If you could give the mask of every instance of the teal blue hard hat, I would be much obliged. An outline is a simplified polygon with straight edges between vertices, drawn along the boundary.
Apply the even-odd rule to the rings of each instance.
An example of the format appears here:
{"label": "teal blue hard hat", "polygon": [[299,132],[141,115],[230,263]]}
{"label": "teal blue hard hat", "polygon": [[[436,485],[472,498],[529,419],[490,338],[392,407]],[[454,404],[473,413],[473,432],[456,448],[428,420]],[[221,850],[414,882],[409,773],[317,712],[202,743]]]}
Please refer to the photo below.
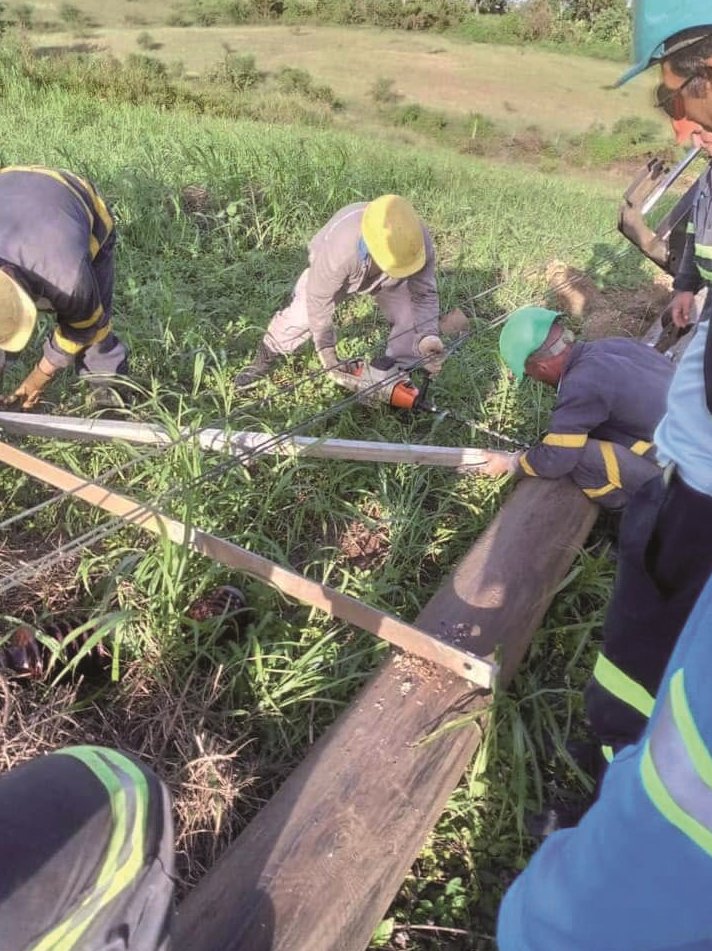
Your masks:
{"label": "teal blue hard hat", "polygon": [[[712,33],[712,0],[633,0],[633,57],[636,63],[617,81],[616,86],[621,86],[672,51],[664,49],[665,41],[680,32],[698,27],[702,28],[709,26]],[[697,41],[693,37],[688,44]]]}
{"label": "teal blue hard hat", "polygon": [[525,365],[528,357],[541,347],[548,337],[551,327],[555,320],[561,316],[558,312],[539,307],[522,307],[511,314],[504,325],[499,337],[499,346],[501,357],[517,378],[521,380],[525,372]]}

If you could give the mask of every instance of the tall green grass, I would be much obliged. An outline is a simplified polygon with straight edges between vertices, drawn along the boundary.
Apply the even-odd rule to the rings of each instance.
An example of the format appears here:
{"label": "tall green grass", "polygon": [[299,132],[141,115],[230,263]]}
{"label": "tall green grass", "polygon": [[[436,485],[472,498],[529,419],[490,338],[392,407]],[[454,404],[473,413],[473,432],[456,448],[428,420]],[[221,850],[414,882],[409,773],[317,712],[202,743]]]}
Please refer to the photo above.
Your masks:
{"label": "tall green grass", "polygon": [[[306,241],[340,206],[391,191],[409,196],[431,228],[437,245],[443,310],[462,304],[474,313],[471,338],[433,386],[438,403],[493,427],[532,438],[543,428],[551,396],[527,384],[516,391],[501,370],[491,318],[544,294],[535,266],[557,256],[585,268],[597,246],[619,246],[611,233],[618,196],[616,188],[549,179],[536,172],[512,171],[436,150],[421,152],[335,132],[193,116],[165,108],[103,100],[90,91],[36,85],[9,55],[0,57],[0,162],[62,165],[98,181],[119,218],[115,327],[132,348],[133,376],[142,393],[135,414],[171,426],[198,426],[228,418],[232,427],[278,432],[332,406],[343,395],[321,375],[303,382],[319,366],[310,348],[282,367],[254,398],[235,398],[230,379],[249,357],[266,323],[304,265]],[[285,600],[270,589],[126,527],[81,559],[77,596],[89,607],[122,612],[119,675],[128,662],[145,666],[147,682],[167,669],[176,684],[190,684],[195,670],[220,670],[220,724],[234,724],[259,750],[265,773],[256,777],[268,790],[353,696],[385,650],[375,639]],[[215,472],[216,459],[185,444],[123,469],[111,482],[122,490],[411,621],[494,514],[504,495],[502,487],[433,469],[304,460],[261,460]],[[487,772],[460,788],[418,868],[423,892],[414,905],[409,883],[394,912],[399,921],[479,922],[489,930],[504,869],[516,868],[531,845],[520,835],[517,816],[542,793],[550,767],[539,762],[542,732],[564,734],[577,710],[585,649],[572,676],[565,667],[603,601],[606,585],[585,561],[551,617],[505,711]],[[309,429],[316,435],[456,445],[480,441],[456,422],[355,405]],[[210,628],[186,627],[185,610],[196,594],[226,579],[243,586],[255,615],[243,638],[223,641]],[[93,477],[136,457],[128,447],[28,440],[33,452]],[[101,517],[69,499],[22,525],[38,551],[85,530]],[[340,317],[342,352],[355,356],[382,347],[388,330],[367,298],[348,303]],[[0,474],[5,517],[47,495],[39,486],[5,469]],[[382,536],[381,551],[373,564],[355,564],[344,542],[357,523]],[[82,392],[72,383],[50,390],[55,412],[82,413]],[[37,339],[5,377],[10,387],[40,353]],[[633,254],[618,260],[619,276],[630,282],[645,276]],[[188,185],[204,188],[204,206],[188,209],[183,192]],[[21,537],[14,529],[5,545],[16,545]],[[535,753],[539,776],[528,768]],[[558,664],[547,664],[551,644]],[[122,700],[109,690],[105,703]]]}

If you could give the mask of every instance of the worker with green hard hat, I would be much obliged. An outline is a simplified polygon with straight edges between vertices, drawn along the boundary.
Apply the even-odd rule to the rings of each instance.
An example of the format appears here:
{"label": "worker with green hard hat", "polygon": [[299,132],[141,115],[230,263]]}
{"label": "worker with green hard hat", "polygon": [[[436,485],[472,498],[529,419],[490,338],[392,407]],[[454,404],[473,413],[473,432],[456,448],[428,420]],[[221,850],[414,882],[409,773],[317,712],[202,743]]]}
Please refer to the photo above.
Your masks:
{"label": "worker with green hard hat", "polygon": [[390,194],[348,205],[337,212],[311,240],[308,251],[308,265],[297,281],[289,303],[272,317],[253,360],[235,377],[234,384],[238,391],[247,390],[269,375],[281,359],[296,352],[311,338],[321,363],[337,382],[349,386],[346,362],[337,356],[334,317],[338,306],[354,295],[371,295],[391,327],[385,347],[385,356],[402,370],[421,365],[430,376],[438,375],[447,355],[439,334],[439,300],[436,282],[434,246],[428,230],[409,201],[402,196]]}
{"label": "worker with green hard hat", "polygon": [[489,452],[486,464],[476,470],[492,477],[507,474],[554,479],[569,475],[589,498],[610,509],[622,509],[640,486],[658,474],[652,436],[665,410],[667,392],[675,370],[670,360],[652,348],[632,339],[615,337],[589,342],[576,341],[572,332],[564,326],[561,313],[541,307],[524,307],[512,313],[501,331],[499,345],[502,359],[519,381],[525,376],[557,388],[557,399],[543,439],[524,453]]}
{"label": "worker with green hard hat", "polygon": [[[655,433],[656,455],[662,471],[638,490],[622,518],[616,581],[602,631],[603,642],[586,695],[587,715],[610,757],[597,800],[576,827],[551,834],[506,894],[498,914],[497,945],[500,951],[629,951],[701,951],[712,947],[712,710],[710,699],[712,596],[712,335],[709,330],[712,296],[709,291],[691,340],[677,368],[668,393],[666,413]],[[625,82],[652,65],[661,67],[655,103],[674,119],[686,119],[712,134],[712,0],[633,0],[635,65],[620,80]],[[672,317],[678,327],[691,321],[691,295],[712,283],[712,170],[700,178],[682,268],[683,284],[676,278]]]}

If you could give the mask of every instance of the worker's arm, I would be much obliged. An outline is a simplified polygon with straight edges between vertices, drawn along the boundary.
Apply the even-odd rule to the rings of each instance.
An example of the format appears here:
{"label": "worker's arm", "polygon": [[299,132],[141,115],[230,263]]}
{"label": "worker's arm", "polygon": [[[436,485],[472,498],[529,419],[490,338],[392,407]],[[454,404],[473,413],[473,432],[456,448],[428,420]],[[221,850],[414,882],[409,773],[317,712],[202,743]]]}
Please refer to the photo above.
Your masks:
{"label": "worker's arm", "polygon": [[51,288],[44,288],[42,296],[47,298],[56,314],[57,326],[51,338],[45,347],[44,355],[49,362],[58,369],[71,365],[77,355],[86,348],[101,341],[110,331],[110,323],[102,305],[99,288],[88,256],[80,267],[74,287],[70,294],[60,293]]}
{"label": "worker's arm", "polygon": [[407,284],[413,311],[413,322],[416,333],[420,338],[431,335],[439,335],[439,325],[440,305],[436,279],[436,263],[434,247],[429,232],[424,228],[424,235],[426,255],[426,262],[423,269],[408,279]]}
{"label": "worker's arm", "polygon": [[595,381],[587,379],[582,373],[572,373],[564,378],[555,407],[550,419],[547,433],[541,441],[518,457],[517,474],[554,479],[568,475],[578,464],[591,431],[608,419],[610,411],[609,396],[611,389],[603,378]]}
{"label": "worker's arm", "polygon": [[663,681],[653,715],[639,744],[622,749],[608,768],[599,798],[576,828],[551,834],[507,893],[500,908],[497,938],[500,951],[601,951],[605,949],[686,949],[700,951],[709,946],[712,918],[709,898],[712,885],[712,787],[710,783],[712,724],[712,708],[709,703],[710,627],[712,620],[712,583],[708,583],[680,638]]}

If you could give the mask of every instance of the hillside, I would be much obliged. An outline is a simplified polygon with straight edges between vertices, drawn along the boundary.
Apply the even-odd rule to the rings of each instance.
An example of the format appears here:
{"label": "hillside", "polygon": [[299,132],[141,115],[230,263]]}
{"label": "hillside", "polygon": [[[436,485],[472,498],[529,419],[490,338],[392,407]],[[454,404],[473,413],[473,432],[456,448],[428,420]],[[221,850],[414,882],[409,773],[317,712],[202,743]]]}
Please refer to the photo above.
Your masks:
{"label": "hillside", "polygon": [[[513,171],[433,148],[424,152],[342,132],[208,118],[31,85],[19,76],[11,51],[0,62],[3,107],[0,122],[1,162],[61,164],[96,180],[110,200],[120,221],[115,324],[132,349],[134,378],[142,390],[134,413],[170,426],[219,424],[279,432],[327,411],[304,432],[344,437],[482,445],[482,438],[456,422],[351,404],[331,414],[341,395],[320,374],[312,351],[298,357],[250,399],[235,399],[229,382],[251,353],[268,318],[289,291],[304,258],[305,240],[342,204],[393,190],[409,196],[430,225],[438,248],[442,310],[458,305],[472,312],[472,336],[433,387],[438,404],[510,435],[531,439],[542,427],[550,397],[529,383],[515,389],[499,365],[491,319],[544,294],[543,266],[553,257],[590,270],[603,283],[632,286],[650,279],[639,259],[612,232],[619,187],[550,179],[535,171]],[[40,620],[76,609],[114,616],[112,647],[118,680],[93,693],[76,684],[12,683],[8,693],[3,751],[9,765],[61,744],[89,739],[123,746],[145,757],[171,784],[176,806],[181,889],[191,886],[341,709],[383,654],[374,639],[287,603],[271,590],[123,528],[1,597],[5,630],[18,615]],[[246,468],[216,468],[217,460],[181,445],[138,462],[129,448],[26,441],[31,451],[96,478],[119,466],[110,482],[131,494],[410,620],[494,513],[504,487],[439,471],[310,460],[256,461]],[[502,889],[533,847],[521,824],[523,812],[566,776],[570,786],[586,782],[560,753],[592,662],[591,634],[599,620],[612,570],[600,543],[577,563],[509,699],[501,701],[499,737],[459,789],[395,906],[381,944],[388,944],[396,923],[413,948],[434,947],[436,932],[417,931],[423,923],[453,929],[451,948],[490,949],[494,912]],[[68,499],[0,530],[0,559],[5,569],[52,551],[97,524],[97,515]],[[251,626],[238,638],[220,623],[187,621],[186,610],[196,596],[220,580],[240,584],[253,611]],[[387,332],[367,299],[344,308],[341,351],[355,356],[376,348]],[[5,469],[0,474],[4,520],[51,494]],[[49,398],[54,412],[82,413],[82,393],[54,385]],[[38,342],[5,376],[10,388],[38,354]],[[196,186],[201,202],[187,202],[185,187]]]}

